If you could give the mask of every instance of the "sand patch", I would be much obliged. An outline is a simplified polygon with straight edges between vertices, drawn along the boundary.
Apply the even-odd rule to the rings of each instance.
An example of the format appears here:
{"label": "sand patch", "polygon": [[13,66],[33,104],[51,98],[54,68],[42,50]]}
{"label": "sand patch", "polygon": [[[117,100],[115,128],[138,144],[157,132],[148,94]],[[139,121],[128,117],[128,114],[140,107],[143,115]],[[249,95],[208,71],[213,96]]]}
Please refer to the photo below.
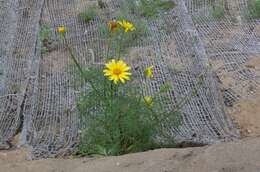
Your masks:
{"label": "sand patch", "polygon": [[237,102],[232,109],[229,109],[229,111],[234,122],[240,130],[243,137],[250,136],[260,136],[260,96],[256,97],[258,98],[248,100],[242,99]]}
{"label": "sand patch", "polygon": [[4,152],[4,156],[0,151],[0,172],[58,172],[127,172],[260,172],[260,166],[259,162],[260,156],[260,138],[256,138],[230,143],[225,143],[199,148],[173,149],[162,149],[140,153],[114,157],[92,158],[68,159],[50,159],[34,161],[25,161],[26,153],[16,150],[10,152]]}

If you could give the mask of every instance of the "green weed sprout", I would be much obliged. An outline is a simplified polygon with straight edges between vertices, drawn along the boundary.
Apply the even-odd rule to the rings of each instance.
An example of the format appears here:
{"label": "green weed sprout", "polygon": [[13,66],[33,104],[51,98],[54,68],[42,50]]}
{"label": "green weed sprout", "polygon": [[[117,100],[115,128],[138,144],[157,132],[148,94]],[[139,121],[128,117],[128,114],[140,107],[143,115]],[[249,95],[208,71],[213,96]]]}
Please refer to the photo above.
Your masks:
{"label": "green weed sprout", "polygon": [[42,46],[41,49],[41,54],[45,54],[49,52],[48,45],[52,43],[52,36],[51,27],[49,25],[45,24],[41,26],[40,29],[39,35]]}
{"label": "green weed sprout", "polygon": [[213,7],[212,10],[212,16],[217,19],[220,19],[224,17],[225,15],[225,11],[223,6],[221,5],[217,5]]}
{"label": "green weed sprout", "polygon": [[80,13],[79,14],[80,19],[86,23],[87,23],[95,19],[98,15],[97,8],[94,6],[92,6],[86,9]]}

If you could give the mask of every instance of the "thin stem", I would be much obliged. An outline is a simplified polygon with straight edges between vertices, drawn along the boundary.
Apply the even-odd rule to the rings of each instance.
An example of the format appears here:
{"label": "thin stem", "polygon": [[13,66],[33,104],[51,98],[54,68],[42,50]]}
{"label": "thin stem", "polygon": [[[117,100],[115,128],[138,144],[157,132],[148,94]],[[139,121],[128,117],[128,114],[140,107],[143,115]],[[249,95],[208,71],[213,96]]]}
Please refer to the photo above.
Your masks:
{"label": "thin stem", "polygon": [[[187,103],[197,94],[198,88],[194,87],[190,93],[190,94],[186,96],[174,106],[173,110],[168,113],[168,116],[173,113],[176,113],[177,112]],[[198,82],[198,86],[201,86],[203,82],[203,75],[202,73],[199,77]]]}
{"label": "thin stem", "polygon": [[76,58],[72,50],[69,46],[69,45],[65,36],[65,34],[61,34],[65,42],[66,49],[68,50],[71,57],[76,66],[85,82],[88,82],[92,88],[98,95],[101,99],[102,101],[102,97],[101,97],[99,92],[94,85],[91,80],[87,78],[84,74],[84,72],[82,68]]}
{"label": "thin stem", "polygon": [[[187,96],[180,101],[175,107],[178,108],[180,108],[185,104],[190,101],[192,97],[193,97],[197,94],[198,90],[198,88],[196,87],[194,87],[191,92],[189,96]],[[202,79],[203,75],[201,75],[200,77],[199,75],[198,86],[201,86],[203,82],[203,77]]]}
{"label": "thin stem", "polygon": [[121,53],[121,46],[123,38],[123,37],[122,33],[119,38],[118,44],[119,42],[118,47],[118,61],[120,59]]}
{"label": "thin stem", "polygon": [[106,57],[108,60],[109,56],[110,46],[112,42],[112,34],[113,33],[109,34],[108,41],[107,40],[107,45],[108,47],[107,48]]}

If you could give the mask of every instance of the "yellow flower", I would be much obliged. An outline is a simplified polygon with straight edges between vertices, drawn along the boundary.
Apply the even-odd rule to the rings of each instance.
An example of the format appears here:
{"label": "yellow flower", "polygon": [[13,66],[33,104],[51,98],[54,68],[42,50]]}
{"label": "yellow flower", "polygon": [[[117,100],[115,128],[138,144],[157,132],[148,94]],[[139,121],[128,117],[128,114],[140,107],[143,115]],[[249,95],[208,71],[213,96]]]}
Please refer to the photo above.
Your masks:
{"label": "yellow flower", "polygon": [[149,78],[153,78],[153,70],[154,66],[151,66],[145,69],[145,75]]}
{"label": "yellow flower", "polygon": [[122,81],[120,82],[125,83],[126,80],[130,80],[131,73],[128,71],[131,69],[123,60],[119,60],[117,61],[114,59],[112,59],[109,63],[105,64],[105,68],[106,67],[103,71],[104,72],[104,76],[109,77],[107,78],[115,83],[113,84],[118,84],[118,81]]}
{"label": "yellow flower", "polygon": [[144,96],[144,100],[145,102],[148,106],[152,106],[153,104],[153,98],[150,96]]}
{"label": "yellow flower", "polygon": [[108,22],[108,26],[110,30],[110,31],[114,32],[118,30],[119,28],[119,24],[116,20],[112,20]]}
{"label": "yellow flower", "polygon": [[59,33],[65,33],[65,27],[63,26],[59,26],[61,27],[57,27],[59,28],[57,29]]}
{"label": "yellow flower", "polygon": [[126,32],[130,31],[134,31],[136,29],[134,25],[134,24],[131,23],[125,20],[121,21],[118,21],[118,23],[123,29],[124,27],[124,31]]}

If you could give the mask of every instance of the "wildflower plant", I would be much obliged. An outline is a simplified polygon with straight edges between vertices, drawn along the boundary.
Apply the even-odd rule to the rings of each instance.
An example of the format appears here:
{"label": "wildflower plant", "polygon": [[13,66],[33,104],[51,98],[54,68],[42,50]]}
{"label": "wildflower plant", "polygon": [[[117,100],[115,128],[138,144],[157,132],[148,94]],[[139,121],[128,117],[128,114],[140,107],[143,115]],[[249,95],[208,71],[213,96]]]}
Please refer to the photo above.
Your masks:
{"label": "wildflower plant", "polygon": [[[148,22],[143,17],[135,15],[131,15],[131,5],[134,4],[130,0],[128,4],[127,0],[126,0],[120,2],[120,7],[116,14],[117,17],[109,21],[109,27],[107,27],[107,24],[100,24],[99,27],[101,31],[103,39],[104,38],[110,40],[109,44],[113,47],[112,45],[117,46],[121,45],[120,46],[121,50],[121,53],[125,53],[127,52],[129,47],[135,46],[137,43],[146,39],[148,35],[149,30],[148,29]],[[131,16],[131,20],[127,17]],[[111,29],[112,27],[112,33],[111,31],[110,27]]]}
{"label": "wildflower plant", "polygon": [[131,69],[123,60],[119,60],[117,61],[113,59],[113,60],[105,65],[106,67],[107,68],[103,70],[104,74],[104,76],[107,76],[109,80],[113,81],[115,83],[113,84],[118,84],[118,82],[122,82],[123,84],[127,81],[125,80],[130,80],[131,73],[128,71]]}
{"label": "wildflower plant", "polygon": [[145,69],[145,75],[149,78],[153,78],[153,70],[154,66],[151,66]]}
{"label": "wildflower plant", "polygon": [[[102,34],[102,37],[107,41],[107,45],[109,45],[108,53],[110,53],[110,54],[106,54],[106,58],[110,58],[116,55],[119,56],[127,52],[129,47],[136,45],[137,41],[144,37],[147,32],[147,27],[145,23],[141,20],[138,20],[138,24],[134,24],[128,20],[125,19],[125,17],[120,16],[116,18],[118,19],[113,19],[109,20],[106,24],[99,25],[99,29]],[[114,54],[112,53],[114,49]],[[120,57],[115,57],[118,58]]]}
{"label": "wildflower plant", "polygon": [[[167,96],[164,97],[165,93],[171,89],[170,85],[165,84],[161,86],[160,90],[152,95],[146,95],[144,86],[140,84],[135,71],[123,56],[121,44],[123,38],[129,34],[136,31],[135,24],[127,20],[114,20],[108,22],[107,27],[109,31],[107,56],[107,60],[105,64],[101,66],[93,66],[86,68],[82,67],[67,42],[65,34],[66,29],[57,29],[63,38],[69,53],[84,82],[84,89],[77,103],[82,126],[80,134],[80,142],[78,146],[78,154],[83,155],[99,154],[104,155],[119,155],[128,153],[148,150],[162,146],[156,136],[167,137],[163,129],[162,123],[166,120],[171,120],[172,124],[176,127],[181,124],[181,120],[179,111],[186,99],[181,102],[180,106],[175,106],[170,110],[165,108],[165,106],[161,103],[162,99],[166,100]],[[148,80],[152,80],[155,75],[154,71],[154,66],[149,66],[143,72],[143,76]],[[110,57],[110,51],[115,52],[114,57]],[[113,39],[115,46],[110,45]]]}
{"label": "wildflower plant", "polygon": [[64,34],[65,32],[66,31],[64,26],[59,26],[61,27],[58,27],[57,31],[60,33]]}

